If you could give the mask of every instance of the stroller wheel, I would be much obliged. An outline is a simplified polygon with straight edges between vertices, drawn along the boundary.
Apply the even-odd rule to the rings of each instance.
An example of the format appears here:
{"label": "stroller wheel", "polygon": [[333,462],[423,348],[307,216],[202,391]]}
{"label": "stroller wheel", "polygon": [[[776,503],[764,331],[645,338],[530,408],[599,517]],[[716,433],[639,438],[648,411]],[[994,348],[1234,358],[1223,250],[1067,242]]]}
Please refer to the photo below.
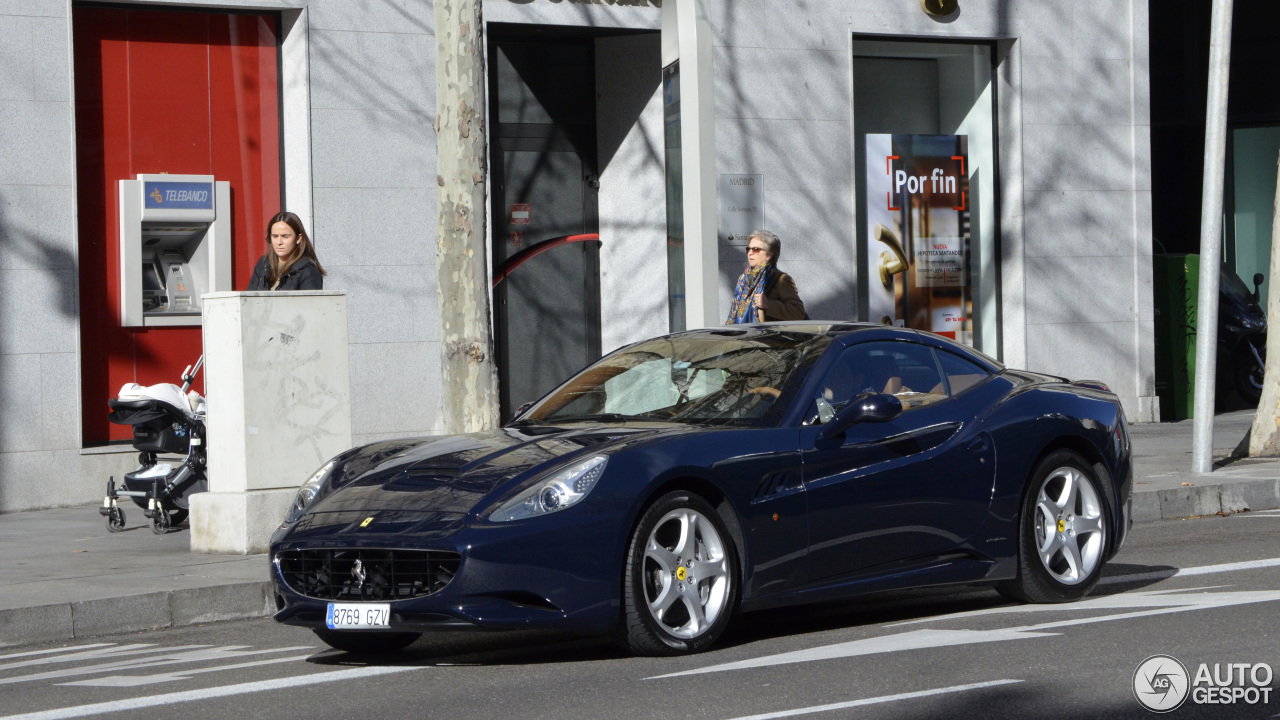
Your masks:
{"label": "stroller wheel", "polygon": [[110,508],[106,521],[108,530],[113,533],[119,532],[125,528],[125,514],[122,508],[117,506]]}
{"label": "stroller wheel", "polygon": [[177,509],[172,512],[169,519],[169,525],[172,527],[176,527],[186,520],[189,514],[189,510],[185,509]]}
{"label": "stroller wheel", "polygon": [[153,533],[158,535],[167,533],[170,526],[170,518],[168,512],[160,508],[153,517],[151,526]]}

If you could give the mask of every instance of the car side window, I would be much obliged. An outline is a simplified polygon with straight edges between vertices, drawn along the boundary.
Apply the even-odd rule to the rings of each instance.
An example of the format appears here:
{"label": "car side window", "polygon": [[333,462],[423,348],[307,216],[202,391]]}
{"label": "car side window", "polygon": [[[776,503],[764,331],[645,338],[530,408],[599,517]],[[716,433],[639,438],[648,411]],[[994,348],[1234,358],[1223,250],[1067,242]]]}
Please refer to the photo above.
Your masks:
{"label": "car side window", "polygon": [[939,350],[937,354],[942,370],[948,381],[951,396],[958,395],[986,379],[990,374],[986,369],[972,362],[950,352]]}
{"label": "car side window", "polygon": [[931,348],[907,342],[871,342],[856,345],[845,350],[824,378],[820,391],[821,397],[838,410],[854,396],[866,392],[894,394],[902,403],[905,411],[947,398],[946,388]]}

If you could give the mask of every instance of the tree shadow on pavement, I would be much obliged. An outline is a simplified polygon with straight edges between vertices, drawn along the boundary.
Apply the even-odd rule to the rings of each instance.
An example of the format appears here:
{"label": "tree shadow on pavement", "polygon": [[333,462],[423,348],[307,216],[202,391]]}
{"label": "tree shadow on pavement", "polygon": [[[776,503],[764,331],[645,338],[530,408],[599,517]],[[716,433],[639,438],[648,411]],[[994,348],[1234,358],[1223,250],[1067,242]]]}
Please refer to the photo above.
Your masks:
{"label": "tree shadow on pavement", "polygon": [[881,593],[826,603],[757,611],[740,615],[733,620],[715,647],[719,649],[780,637],[941,617],[957,613],[1000,607],[1011,603],[987,586],[951,586],[944,588],[925,588],[913,590]]}
{"label": "tree shadow on pavement", "polygon": [[[987,585],[963,585],[877,593],[858,598],[743,613],[733,618],[714,648],[720,650],[771,639],[910,621],[941,619],[956,614],[1014,605]],[[327,648],[307,659],[317,665],[484,665],[518,665],[616,660],[631,656],[608,636],[557,631],[448,631],[428,632],[402,652],[383,655],[360,655]],[[1105,567],[1102,580],[1088,597],[1103,597],[1146,588],[1175,576],[1177,567],[1113,562]],[[1061,609],[1071,609],[1068,602]]]}
{"label": "tree shadow on pavement", "polygon": [[1104,567],[1102,579],[1090,595],[1095,596],[1112,595],[1152,586],[1175,576],[1179,569],[1166,565],[1147,565],[1128,563],[1109,563]]}
{"label": "tree shadow on pavement", "polygon": [[325,649],[308,658],[306,662],[319,665],[436,666],[551,664],[627,658],[628,654],[605,635],[588,635],[558,631],[463,631],[427,632],[411,646],[399,652],[379,655],[350,653],[332,649]]}

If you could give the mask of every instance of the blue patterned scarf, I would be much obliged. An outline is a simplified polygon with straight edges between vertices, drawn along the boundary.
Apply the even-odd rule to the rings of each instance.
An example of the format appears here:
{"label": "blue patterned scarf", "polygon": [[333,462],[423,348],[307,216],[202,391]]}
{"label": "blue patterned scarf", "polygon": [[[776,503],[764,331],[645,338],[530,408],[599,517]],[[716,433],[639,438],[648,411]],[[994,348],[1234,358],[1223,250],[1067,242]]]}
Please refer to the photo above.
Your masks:
{"label": "blue patterned scarf", "polygon": [[758,322],[758,310],[754,302],[754,295],[758,292],[762,292],[767,286],[775,267],[771,262],[754,268],[748,267],[740,277],[735,288],[733,300],[726,325],[748,323]]}

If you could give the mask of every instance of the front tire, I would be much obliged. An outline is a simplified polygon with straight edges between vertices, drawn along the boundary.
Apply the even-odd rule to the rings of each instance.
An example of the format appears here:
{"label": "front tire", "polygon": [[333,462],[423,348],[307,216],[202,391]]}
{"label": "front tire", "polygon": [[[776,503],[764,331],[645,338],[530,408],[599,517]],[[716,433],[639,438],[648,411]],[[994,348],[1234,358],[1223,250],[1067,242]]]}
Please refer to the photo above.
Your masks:
{"label": "front tire", "polygon": [[666,494],[650,505],[641,518],[629,542],[623,592],[623,612],[619,634],[622,643],[636,654],[655,656],[684,654],[702,651],[714,643],[726,627],[738,600],[739,571],[736,551],[725,524],[714,509],[703,498],[688,492],[680,491]]}
{"label": "front tire", "polygon": [[1260,399],[1265,376],[1265,365],[1258,361],[1265,352],[1265,342],[1260,352],[1255,355],[1255,340],[1249,336],[1242,340],[1235,359],[1233,372],[1237,391],[1243,400],[1252,406],[1256,406]]}
{"label": "front tire", "polygon": [[109,532],[114,533],[121,532],[125,527],[126,517],[123,509],[117,506],[112,506],[109,510],[106,521]]}
{"label": "front tire", "polygon": [[368,655],[381,655],[397,652],[410,645],[420,637],[421,633],[409,632],[367,632],[335,631],[324,628],[314,628],[313,631],[323,642],[336,649],[355,654]]}
{"label": "front tire", "polygon": [[1068,602],[1080,599],[1091,591],[1100,578],[1108,542],[1108,518],[1101,483],[1087,461],[1075,452],[1061,449],[1044,458],[1032,474],[1024,500],[1019,522],[1018,573],[1014,580],[1000,584],[997,588],[1006,597],[1023,602],[1046,603]]}

